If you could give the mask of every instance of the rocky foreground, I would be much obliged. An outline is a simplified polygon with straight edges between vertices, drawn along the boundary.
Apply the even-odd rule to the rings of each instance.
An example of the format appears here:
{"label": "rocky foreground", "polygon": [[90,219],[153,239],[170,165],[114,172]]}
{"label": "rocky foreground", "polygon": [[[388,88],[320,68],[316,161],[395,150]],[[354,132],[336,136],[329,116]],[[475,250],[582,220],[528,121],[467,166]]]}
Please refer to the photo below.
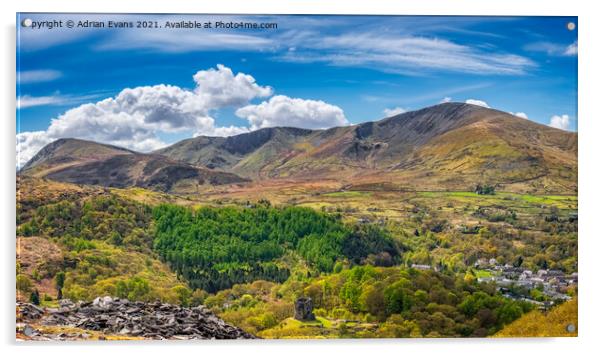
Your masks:
{"label": "rocky foreground", "polygon": [[[60,307],[55,309],[49,308],[45,309],[31,304],[23,303],[17,303],[17,332],[19,338],[29,340],[63,340],[92,339],[81,333],[76,336],[60,333],[48,334],[39,328],[57,327],[76,328],[89,331],[94,331],[109,335],[116,335],[149,339],[177,339],[181,340],[204,339],[250,339],[255,337],[238,328],[227,324],[203,306],[188,308],[157,302],[152,303],[132,302],[125,299],[107,297],[97,298],[91,302],[82,302],[74,303],[68,300],[61,300]],[[97,339],[106,338],[101,336]]]}

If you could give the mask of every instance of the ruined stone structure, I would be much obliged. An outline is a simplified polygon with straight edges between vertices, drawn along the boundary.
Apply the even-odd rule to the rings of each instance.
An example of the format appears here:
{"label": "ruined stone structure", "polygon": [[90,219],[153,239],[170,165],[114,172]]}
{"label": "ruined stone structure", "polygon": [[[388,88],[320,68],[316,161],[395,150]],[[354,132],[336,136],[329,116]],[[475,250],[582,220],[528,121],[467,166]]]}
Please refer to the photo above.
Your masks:
{"label": "ruined stone structure", "polygon": [[313,313],[313,302],[311,298],[307,297],[299,297],[295,302],[295,311],[294,318],[301,321],[315,320],[315,316]]}

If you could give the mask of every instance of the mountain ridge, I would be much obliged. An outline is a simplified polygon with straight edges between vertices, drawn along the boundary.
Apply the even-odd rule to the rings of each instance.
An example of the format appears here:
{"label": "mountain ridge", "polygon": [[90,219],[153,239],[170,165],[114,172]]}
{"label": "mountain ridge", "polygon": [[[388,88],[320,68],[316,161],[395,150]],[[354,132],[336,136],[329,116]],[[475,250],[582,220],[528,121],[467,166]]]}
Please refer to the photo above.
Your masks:
{"label": "mountain ridge", "polygon": [[[173,144],[156,152],[171,158],[230,172],[255,180],[267,180],[277,178],[323,179],[328,178],[350,179],[353,184],[364,178],[378,183],[405,180],[415,180],[406,187],[417,188],[420,182],[439,174],[437,179],[430,188],[438,184],[444,189],[465,189],[478,182],[480,175],[485,175],[483,183],[517,184],[539,179],[539,185],[520,186],[523,191],[528,189],[573,192],[576,188],[576,177],[568,172],[576,170],[577,134],[545,126],[501,111],[463,103],[444,103],[370,122],[321,130],[302,130],[303,134],[292,134],[285,128],[268,128],[227,138],[231,142],[250,138],[252,134],[274,135],[278,138],[255,142],[256,150],[236,155],[223,148],[223,140],[216,140],[196,149],[188,148],[208,137],[197,137]],[[463,175],[470,177],[464,182],[459,180]]]}
{"label": "mountain ridge", "polygon": [[[469,104],[445,103],[361,124],[318,130],[289,127],[272,127],[228,137],[215,137],[201,136],[184,140],[148,154],[142,154],[104,144],[97,144],[100,153],[93,156],[74,156],[85,161],[87,167],[123,160],[153,159],[155,164],[173,164],[195,168],[208,172],[233,174],[241,178],[237,182],[283,179],[321,180],[336,179],[346,184],[393,184],[402,189],[471,189],[476,183],[487,183],[518,191],[539,192],[572,193],[576,192],[577,154],[577,133],[559,130],[497,110]],[[63,173],[46,169],[45,175],[65,181],[64,173],[86,175],[86,169],[70,167],[72,156],[59,156],[67,161],[55,160],[56,156],[49,156],[49,146],[62,144],[54,142],[44,148],[23,167],[26,173],[47,161],[54,162]],[[227,178],[223,184],[236,183]]]}

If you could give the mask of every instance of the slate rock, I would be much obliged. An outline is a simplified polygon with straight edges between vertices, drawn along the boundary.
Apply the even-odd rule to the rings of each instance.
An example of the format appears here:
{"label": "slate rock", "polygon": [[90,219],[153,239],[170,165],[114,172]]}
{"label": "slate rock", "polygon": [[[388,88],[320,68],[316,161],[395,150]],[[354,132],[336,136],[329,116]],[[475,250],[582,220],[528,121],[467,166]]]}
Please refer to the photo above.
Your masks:
{"label": "slate rock", "polygon": [[[55,325],[72,326],[88,330],[102,331],[103,333],[139,336],[151,339],[209,339],[213,338],[224,339],[256,338],[236,327],[227,324],[209,310],[203,306],[192,308],[187,308],[161,302],[146,303],[137,301],[133,302],[127,300],[105,296],[97,298],[90,302],[81,302],[75,303],[63,299],[58,310],[49,311],[47,315],[40,320],[43,325]],[[27,311],[35,311],[26,306]]]}

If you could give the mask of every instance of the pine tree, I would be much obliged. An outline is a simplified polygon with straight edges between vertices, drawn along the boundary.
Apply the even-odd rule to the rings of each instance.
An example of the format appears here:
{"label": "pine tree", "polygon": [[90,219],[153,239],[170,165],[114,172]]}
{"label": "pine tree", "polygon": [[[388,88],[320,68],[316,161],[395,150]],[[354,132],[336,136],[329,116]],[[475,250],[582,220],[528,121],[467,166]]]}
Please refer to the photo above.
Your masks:
{"label": "pine tree", "polygon": [[65,277],[65,273],[61,271],[62,272],[58,272],[55,276],[55,284],[57,291],[57,299],[60,300],[62,299],[62,289],[64,285]]}
{"label": "pine tree", "polygon": [[30,298],[30,302],[35,305],[40,305],[40,298],[39,291],[36,289],[31,293]]}

